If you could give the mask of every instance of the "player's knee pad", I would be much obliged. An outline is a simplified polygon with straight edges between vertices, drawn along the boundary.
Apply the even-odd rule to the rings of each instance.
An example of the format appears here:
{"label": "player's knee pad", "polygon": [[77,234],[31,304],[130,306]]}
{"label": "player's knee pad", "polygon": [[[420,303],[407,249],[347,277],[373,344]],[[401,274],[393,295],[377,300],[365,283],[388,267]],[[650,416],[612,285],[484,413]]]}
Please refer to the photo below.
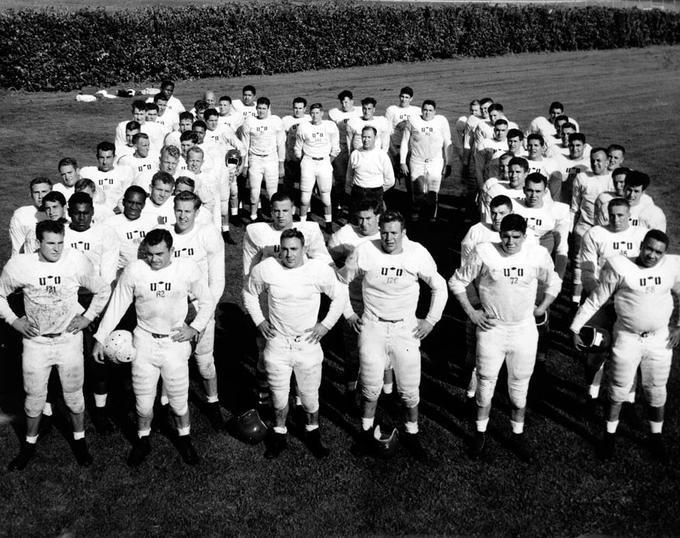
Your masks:
{"label": "player's knee pad", "polygon": [[667,390],[666,386],[643,386],[645,396],[649,406],[654,407],[661,407],[665,405],[667,398]]}
{"label": "player's knee pad", "polygon": [[285,408],[288,404],[289,396],[289,389],[270,389],[271,397],[272,401],[272,405],[275,410],[281,410]]}
{"label": "player's knee pad", "polygon": [[321,192],[320,195],[321,200],[323,205],[326,206],[330,206],[331,204],[331,195],[329,191],[325,191],[327,192]]}
{"label": "player's knee pad", "polygon": [[206,354],[195,354],[196,362],[197,366],[200,374],[203,379],[211,379],[216,377],[216,370],[214,361],[214,357],[212,353]]}
{"label": "player's knee pad", "polygon": [[513,380],[508,382],[508,387],[509,399],[514,407],[520,409],[526,407],[528,387],[529,387],[529,379],[524,380]]}
{"label": "player's knee pad", "polygon": [[302,391],[298,390],[302,405],[306,413],[316,413],[319,409],[319,398],[318,391]]}
{"label": "player's knee pad", "polygon": [[397,385],[399,394],[401,399],[406,407],[410,409],[416,407],[419,403],[419,391],[411,389],[407,390],[402,389],[400,385]]}
{"label": "player's knee pad", "polygon": [[311,191],[303,191],[300,196],[301,202],[302,205],[309,206],[311,201],[311,197],[312,195]]}
{"label": "player's knee pad", "polygon": [[613,403],[622,403],[627,401],[631,388],[628,384],[625,386],[621,384],[617,384],[615,380],[612,380],[609,385],[608,396],[609,400]]}
{"label": "player's knee pad", "polygon": [[367,385],[363,380],[361,384],[362,390],[362,397],[366,400],[370,402],[374,402],[378,400],[382,388],[380,384],[375,384]]}
{"label": "player's knee pad", "polygon": [[26,395],[24,403],[24,411],[27,416],[31,418],[35,418],[41,416],[46,400],[47,394],[47,390],[45,390],[44,393],[41,393]]}
{"label": "player's knee pad", "polygon": [[153,414],[154,396],[144,395],[146,396],[136,396],[136,412],[138,417],[145,418],[150,418]]}
{"label": "player's knee pad", "polygon": [[78,414],[84,412],[85,407],[84,400],[83,391],[81,390],[71,392],[63,392],[64,401],[66,405],[70,412],[74,414]]}
{"label": "player's knee pad", "polygon": [[176,404],[178,405],[173,405],[173,401],[171,399],[170,403],[170,407],[172,411],[175,416],[180,417],[187,415],[189,412],[189,408],[187,403],[185,401],[183,405]]}
{"label": "player's knee pad", "polygon": [[480,407],[486,407],[491,404],[496,384],[497,378],[484,378],[480,377],[478,372],[477,377],[477,390],[475,396],[477,405]]}

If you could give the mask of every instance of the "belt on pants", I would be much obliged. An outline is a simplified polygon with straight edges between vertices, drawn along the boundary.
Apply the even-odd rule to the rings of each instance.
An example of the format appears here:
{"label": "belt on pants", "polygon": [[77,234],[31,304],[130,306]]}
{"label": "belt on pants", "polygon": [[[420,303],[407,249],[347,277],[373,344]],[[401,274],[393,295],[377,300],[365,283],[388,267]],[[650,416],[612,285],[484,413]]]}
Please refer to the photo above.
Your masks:
{"label": "belt on pants", "polygon": [[320,161],[325,160],[325,157],[312,157],[310,156],[311,159],[316,161]]}
{"label": "belt on pants", "polygon": [[148,333],[155,339],[169,338],[170,336],[170,334],[151,333]]}
{"label": "belt on pants", "polygon": [[48,338],[55,338],[60,337],[60,336],[65,333],[59,332],[61,333],[47,333],[40,335],[40,336]]}
{"label": "belt on pants", "polygon": [[262,158],[268,157],[271,154],[262,154],[250,153],[250,156],[254,156]]}
{"label": "belt on pants", "polygon": [[392,320],[388,319],[385,319],[381,317],[378,317],[378,321],[388,323],[399,323],[404,321],[402,317],[402,319],[396,319]]}

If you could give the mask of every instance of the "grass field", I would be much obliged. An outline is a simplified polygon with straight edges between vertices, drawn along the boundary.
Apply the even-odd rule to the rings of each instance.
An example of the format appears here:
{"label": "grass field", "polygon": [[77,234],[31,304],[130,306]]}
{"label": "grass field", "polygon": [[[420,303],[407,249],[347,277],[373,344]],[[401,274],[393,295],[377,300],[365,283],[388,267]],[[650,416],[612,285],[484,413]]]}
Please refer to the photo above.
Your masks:
{"label": "grass field", "polygon": [[[124,464],[134,429],[131,412],[118,417],[121,432],[108,437],[87,436],[96,462],[88,470],[76,467],[63,428],[39,442],[37,460],[22,473],[6,474],[0,482],[0,534],[9,536],[94,535],[292,535],[401,534],[556,535],[606,534],[627,535],[673,535],[680,526],[677,462],[680,454],[679,370],[673,364],[665,429],[673,464],[665,467],[653,461],[645,447],[646,425],[623,423],[617,460],[601,464],[594,451],[603,421],[582,419],[583,368],[570,352],[561,326],[557,327],[547,382],[528,410],[527,433],[540,461],[534,465],[521,464],[505,445],[509,432],[507,399],[501,393],[495,400],[488,462],[471,461],[464,452],[473,432],[464,407],[466,371],[458,311],[451,302],[447,314],[425,345],[421,424],[424,438],[441,463],[433,470],[412,462],[402,447],[393,461],[356,460],[348,451],[358,422],[343,412],[341,362],[329,349],[322,388],[322,427],[332,455],[325,463],[315,461],[297,438],[291,439],[291,449],[275,462],[263,460],[263,446],[248,447],[226,434],[213,434],[195,399],[191,406],[195,443],[204,461],[198,468],[185,467],[167,437],[154,434],[152,455],[142,468],[133,472]],[[505,105],[507,116],[525,126],[534,116],[546,113],[549,101],[561,99],[593,145],[622,144],[627,147],[627,164],[648,172],[654,182],[649,192],[667,213],[671,240],[677,237],[680,221],[675,182],[679,139],[674,113],[679,107],[680,48],[658,47],[651,49],[524,55],[479,60],[469,59],[225,80],[178,81],[176,95],[189,105],[205,88],[237,96],[243,83],[252,83],[272,100],[275,113],[286,113],[295,94],[332,106],[339,89],[352,88],[356,96],[375,95],[379,110],[396,101],[398,88],[409,83],[416,91],[416,102],[433,97],[450,120],[466,112],[469,100],[489,95]],[[28,201],[27,183],[35,174],[56,177],[56,161],[67,154],[85,165],[94,164],[94,147],[99,140],[112,139],[115,124],[129,115],[129,100],[120,99],[87,104],[76,103],[74,94],[4,92],[0,94],[4,187],[0,193],[0,229],[6,229],[12,209]],[[227,287],[221,307],[217,355],[223,405],[230,410],[240,409],[253,377],[247,337],[251,330],[240,306],[239,246],[227,249]],[[446,208],[438,224],[409,233],[429,246],[447,279],[455,268],[457,244],[465,230],[457,212]],[[6,353],[0,366],[0,392],[4,411],[20,411],[16,356]],[[0,469],[4,467],[19,447],[19,426],[0,428]],[[0,262],[7,260],[8,240],[0,237]],[[445,202],[453,202],[457,187],[447,184]],[[386,422],[398,418],[389,406],[381,412]],[[680,252],[676,240],[670,251]]]}

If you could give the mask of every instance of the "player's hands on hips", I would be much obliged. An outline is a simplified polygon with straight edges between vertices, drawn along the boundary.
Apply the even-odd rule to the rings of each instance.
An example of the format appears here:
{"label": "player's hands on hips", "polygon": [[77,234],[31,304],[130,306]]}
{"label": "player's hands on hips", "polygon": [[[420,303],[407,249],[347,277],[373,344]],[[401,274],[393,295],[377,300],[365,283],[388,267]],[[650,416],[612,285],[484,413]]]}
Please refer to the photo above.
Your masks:
{"label": "player's hands on hips", "polygon": [[545,315],[547,308],[539,306],[535,306],[534,311],[534,317],[538,319],[542,319]]}
{"label": "player's hands on hips", "polygon": [[409,174],[409,170],[407,164],[404,163],[400,165],[400,169],[401,173],[405,176],[408,176]]}
{"label": "player's hands on hips", "polygon": [[270,321],[265,320],[260,324],[257,327],[265,339],[273,339],[276,335],[276,331],[273,327],[269,322]]}
{"label": "player's hands on hips", "polygon": [[676,327],[670,330],[667,342],[668,342],[667,347],[672,348],[676,347],[680,342],[680,327]]}
{"label": "player's hands on hips", "polygon": [[486,312],[482,309],[477,309],[468,314],[473,324],[479,327],[483,330],[488,330],[495,326],[496,322],[495,318],[489,317]]}
{"label": "player's hands on hips", "polygon": [[317,343],[328,333],[328,329],[324,325],[320,323],[316,323],[314,327],[310,328],[305,331],[306,332],[311,333],[307,336],[306,341],[312,343]]}
{"label": "player's hands on hips", "polygon": [[84,329],[90,324],[90,320],[85,317],[81,315],[76,315],[71,321],[67,327],[65,332],[70,332],[75,334]]}
{"label": "player's hands on hips", "polygon": [[413,333],[416,338],[421,339],[425,338],[432,330],[434,326],[428,321],[423,319],[419,319],[414,329]]}
{"label": "player's hands on hips", "polygon": [[575,332],[572,332],[572,342],[574,346],[574,348],[580,351],[584,348],[585,348],[585,344],[580,336],[580,334]]}
{"label": "player's hands on hips", "polygon": [[363,321],[356,313],[351,316],[352,317],[345,319],[351,329],[358,334],[362,331]]}
{"label": "player's hands on hips", "polygon": [[92,353],[93,357],[96,362],[100,364],[104,364],[105,360],[104,349],[103,345],[99,341],[95,341]]}
{"label": "player's hands on hips", "polygon": [[12,327],[25,337],[28,338],[39,336],[39,332],[38,328],[32,321],[28,320],[26,316],[17,319],[12,323]]}
{"label": "player's hands on hips", "polygon": [[279,178],[283,178],[285,174],[284,163],[285,162],[281,161],[279,163]]}
{"label": "player's hands on hips", "polygon": [[199,336],[200,332],[185,323],[182,327],[176,327],[172,329],[176,333],[172,336],[172,340],[176,342],[182,342],[189,341]]}

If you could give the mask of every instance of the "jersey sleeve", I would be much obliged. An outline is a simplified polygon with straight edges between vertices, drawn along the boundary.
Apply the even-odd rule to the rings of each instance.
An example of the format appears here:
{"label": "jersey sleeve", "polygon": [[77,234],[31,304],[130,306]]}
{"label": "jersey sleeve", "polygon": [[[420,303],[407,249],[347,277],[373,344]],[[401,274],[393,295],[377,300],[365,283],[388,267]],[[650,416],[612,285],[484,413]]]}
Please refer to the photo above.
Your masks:
{"label": "jersey sleeve", "polygon": [[120,240],[116,233],[108,226],[102,224],[102,239],[104,246],[101,261],[101,276],[110,286],[116,281],[118,262],[120,253]]}
{"label": "jersey sleeve", "polygon": [[258,326],[266,319],[263,314],[259,301],[259,296],[265,291],[266,287],[262,273],[262,268],[259,263],[253,268],[243,289],[243,300],[246,310],[251,317],[255,325]]}
{"label": "jersey sleeve", "polygon": [[332,300],[326,316],[321,322],[329,330],[335,325],[345,309],[349,298],[347,286],[338,280],[334,271],[328,266],[324,266],[322,275],[323,275],[320,285],[320,290]]}
{"label": "jersey sleeve", "polygon": [[97,331],[93,337],[103,344],[106,338],[114,329],[134,299],[134,277],[133,273],[136,264],[134,262],[125,268],[117,283],[105,312],[100,323]]}
{"label": "jersey sleeve", "polygon": [[537,277],[544,290],[546,295],[550,295],[554,298],[558,296],[562,285],[562,281],[555,270],[553,261],[547,249],[539,246],[543,254],[543,259],[540,265]]}
{"label": "jersey sleeve", "polygon": [[483,262],[479,254],[477,247],[475,247],[469,254],[464,264],[456,270],[448,282],[448,286],[452,293],[455,295],[465,294],[467,286],[475,280],[481,273],[483,266]]}
{"label": "jersey sleeve", "polygon": [[202,332],[206,327],[210,319],[214,313],[216,304],[212,297],[210,289],[203,274],[202,275],[198,267],[193,261],[188,264],[191,278],[190,283],[189,290],[192,296],[197,300],[198,304],[197,314],[194,320],[189,325],[199,332]]}
{"label": "jersey sleeve", "polygon": [[570,330],[575,333],[579,333],[582,328],[616,291],[620,283],[621,277],[609,262],[606,262],[600,274],[599,282],[597,286],[578,310],[570,326]]}
{"label": "jersey sleeve", "polygon": [[0,276],[0,318],[4,319],[7,324],[12,325],[18,317],[11,308],[7,300],[7,297],[23,286],[17,276],[15,266],[16,262],[10,259],[5,266]]}
{"label": "jersey sleeve", "polygon": [[205,234],[206,249],[208,265],[208,281],[211,294],[215,303],[218,303],[224,291],[225,285],[225,271],[224,244],[220,235],[217,231],[217,229],[206,227]]}
{"label": "jersey sleeve", "polygon": [[447,301],[448,295],[446,283],[445,279],[438,273],[435,261],[426,249],[422,248],[422,253],[419,257],[420,265],[418,272],[418,277],[429,285],[431,289],[431,298],[429,311],[425,318],[432,325],[436,324],[441,318]]}
{"label": "jersey sleeve", "polygon": [[[99,275],[93,265],[84,255],[76,256],[78,267],[77,272],[77,276],[79,284],[94,294],[91,302],[86,312],[82,315],[91,321],[99,315],[106,305],[111,292],[110,284]],[[80,253],[74,250],[73,254]]]}
{"label": "jersey sleeve", "polygon": [[12,249],[12,256],[20,253],[26,239],[24,234],[22,230],[21,224],[18,217],[16,211],[12,216],[10,220],[9,227],[9,233]]}
{"label": "jersey sleeve", "polygon": [[593,227],[584,234],[580,251],[578,255],[581,263],[582,281],[586,293],[590,293],[597,285],[597,280],[596,275],[598,267],[598,259],[599,257],[598,248],[592,233]]}
{"label": "jersey sleeve", "polygon": [[314,225],[312,233],[310,233],[308,249],[308,256],[312,259],[318,259],[330,265],[334,262],[333,261],[324,242],[323,237],[319,228],[318,225]]}
{"label": "jersey sleeve", "polygon": [[250,272],[253,266],[259,262],[259,256],[260,250],[254,242],[252,238],[252,231],[247,228],[244,238],[243,249],[243,275],[247,276]]}

